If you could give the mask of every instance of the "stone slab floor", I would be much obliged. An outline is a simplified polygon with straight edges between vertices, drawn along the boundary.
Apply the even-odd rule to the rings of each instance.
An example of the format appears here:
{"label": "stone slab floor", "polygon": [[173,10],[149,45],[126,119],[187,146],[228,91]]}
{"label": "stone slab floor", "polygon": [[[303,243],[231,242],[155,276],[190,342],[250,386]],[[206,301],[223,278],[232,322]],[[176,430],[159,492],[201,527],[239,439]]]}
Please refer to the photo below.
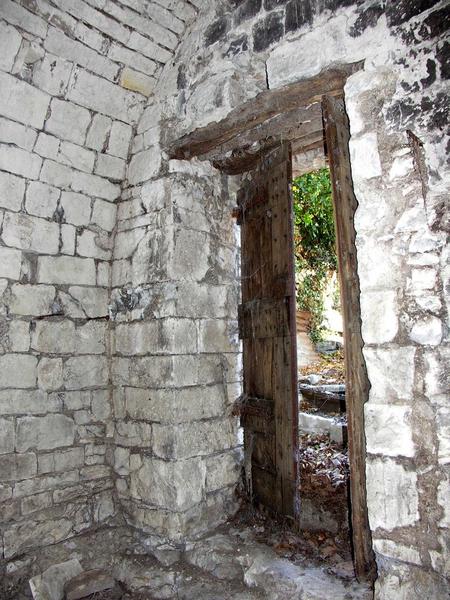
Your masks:
{"label": "stone slab floor", "polygon": [[340,579],[317,567],[301,567],[279,557],[271,548],[257,542],[251,529],[243,527],[238,529],[228,525],[208,536],[186,546],[182,551],[169,546],[160,546],[155,550],[155,540],[150,537],[146,538],[127,527],[119,527],[100,530],[93,534],[79,536],[68,541],[53,545],[9,564],[7,573],[0,584],[0,596],[2,600],[27,600],[32,597],[28,585],[28,579],[55,564],[74,558],[79,560],[84,569],[103,568],[114,576],[123,590],[122,600],[176,599],[181,600],[255,600],[259,599],[282,600],[371,600],[372,594],[369,588],[354,581]]}

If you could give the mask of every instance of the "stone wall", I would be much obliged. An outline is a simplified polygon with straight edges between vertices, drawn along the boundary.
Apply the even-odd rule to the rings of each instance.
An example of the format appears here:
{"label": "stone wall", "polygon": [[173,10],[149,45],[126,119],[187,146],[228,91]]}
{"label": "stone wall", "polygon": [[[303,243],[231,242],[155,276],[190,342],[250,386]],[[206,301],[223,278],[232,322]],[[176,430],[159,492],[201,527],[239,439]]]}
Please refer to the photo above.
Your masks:
{"label": "stone wall", "polygon": [[[337,65],[363,61],[361,69],[347,80],[345,95],[351,128],[351,155],[353,179],[359,206],[356,218],[359,278],[361,282],[362,326],[368,372],[372,387],[366,409],[367,465],[369,514],[378,567],[377,599],[444,597],[449,573],[448,522],[449,479],[449,429],[445,361],[448,356],[448,248],[444,247],[448,226],[448,111],[444,108],[448,86],[448,9],[445,2],[360,2],[277,0],[248,0],[210,4],[182,41],[175,64],[167,65],[151,109],[155,116],[150,122],[161,122],[160,143],[163,149],[184,134],[226,118],[231,111],[264,90],[278,89]],[[217,438],[215,429],[209,435],[211,448]],[[173,239],[171,233],[163,237],[169,245]],[[160,169],[169,169],[169,163],[163,160]]]}
{"label": "stone wall", "polygon": [[187,21],[196,15],[195,4],[178,2],[164,3],[100,0],[21,0],[2,0],[0,8],[0,465],[0,551],[8,560],[32,547],[55,542],[107,521],[115,515],[112,473],[114,426],[111,401],[109,307],[112,250],[117,217],[117,206],[134,129],[165,63],[171,59]]}

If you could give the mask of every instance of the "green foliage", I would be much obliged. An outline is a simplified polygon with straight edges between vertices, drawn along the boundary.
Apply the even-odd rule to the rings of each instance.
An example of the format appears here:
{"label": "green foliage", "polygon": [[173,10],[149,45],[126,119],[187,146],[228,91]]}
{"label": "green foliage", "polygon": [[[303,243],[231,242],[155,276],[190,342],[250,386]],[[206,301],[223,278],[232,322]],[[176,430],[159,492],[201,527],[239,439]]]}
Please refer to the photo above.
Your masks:
{"label": "green foliage", "polygon": [[323,317],[323,296],[329,274],[337,269],[337,264],[331,182],[328,167],[295,178],[292,185],[294,214],[294,235],[297,291],[297,305],[299,309],[311,312],[312,316],[310,337],[315,343],[322,338],[321,324]]}

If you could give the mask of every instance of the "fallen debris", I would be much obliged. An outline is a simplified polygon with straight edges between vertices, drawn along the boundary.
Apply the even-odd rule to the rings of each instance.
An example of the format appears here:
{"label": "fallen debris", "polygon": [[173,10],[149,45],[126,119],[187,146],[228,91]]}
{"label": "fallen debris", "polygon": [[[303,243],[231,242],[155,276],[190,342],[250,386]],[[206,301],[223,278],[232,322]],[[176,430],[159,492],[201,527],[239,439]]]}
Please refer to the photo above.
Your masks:
{"label": "fallen debris", "polygon": [[65,562],[51,566],[42,573],[29,580],[30,589],[34,600],[63,600],[64,596],[64,588],[65,584],[83,571],[80,562],[76,559],[72,559]]}
{"label": "fallen debris", "polygon": [[96,569],[83,572],[74,577],[64,585],[65,596],[65,600],[79,600],[100,592],[113,589],[115,585],[115,581],[107,572],[100,569]]}

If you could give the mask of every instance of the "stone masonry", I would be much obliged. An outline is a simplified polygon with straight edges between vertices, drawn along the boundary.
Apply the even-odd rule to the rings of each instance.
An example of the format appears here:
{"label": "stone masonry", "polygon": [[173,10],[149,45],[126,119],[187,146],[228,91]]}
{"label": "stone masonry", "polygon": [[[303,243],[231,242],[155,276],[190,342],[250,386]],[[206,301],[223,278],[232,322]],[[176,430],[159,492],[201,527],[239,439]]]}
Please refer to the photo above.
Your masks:
{"label": "stone masonry", "polygon": [[123,519],[153,539],[176,546],[214,528],[236,509],[235,492],[242,461],[240,433],[230,408],[240,393],[240,359],[236,320],[239,297],[239,234],[230,215],[240,178],[223,176],[206,161],[169,159],[168,144],[195,129],[227,118],[231,111],[266,90],[277,90],[336,66],[359,62],[361,68],[347,80],[344,92],[350,122],[352,177],[359,205],[355,220],[365,356],[371,387],[366,417],[368,509],[378,570],[374,597],[380,600],[444,599],[450,574],[449,511],[450,418],[448,391],[450,269],[446,237],[449,231],[448,92],[449,67],[448,4],[445,0],[234,0],[203,2],[199,0],[1,0],[0,13],[0,550],[7,561],[29,551]]}

